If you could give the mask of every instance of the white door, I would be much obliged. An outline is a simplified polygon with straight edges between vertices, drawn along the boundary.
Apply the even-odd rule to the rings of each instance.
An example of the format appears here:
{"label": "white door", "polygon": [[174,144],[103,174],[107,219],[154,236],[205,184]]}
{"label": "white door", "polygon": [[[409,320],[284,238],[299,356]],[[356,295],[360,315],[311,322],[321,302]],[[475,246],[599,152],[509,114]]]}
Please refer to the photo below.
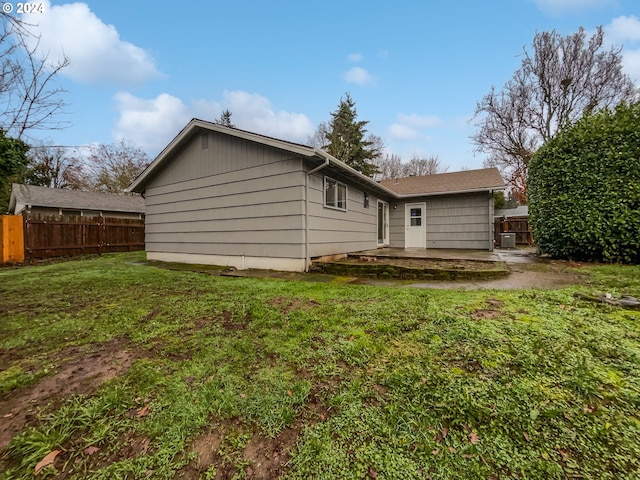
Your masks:
{"label": "white door", "polygon": [[380,246],[384,245],[388,245],[389,229],[389,206],[387,202],[377,201],[378,211],[378,218],[377,225],[378,237],[377,244]]}
{"label": "white door", "polygon": [[425,203],[411,203],[405,205],[405,248],[426,248],[426,227],[424,219],[426,206]]}

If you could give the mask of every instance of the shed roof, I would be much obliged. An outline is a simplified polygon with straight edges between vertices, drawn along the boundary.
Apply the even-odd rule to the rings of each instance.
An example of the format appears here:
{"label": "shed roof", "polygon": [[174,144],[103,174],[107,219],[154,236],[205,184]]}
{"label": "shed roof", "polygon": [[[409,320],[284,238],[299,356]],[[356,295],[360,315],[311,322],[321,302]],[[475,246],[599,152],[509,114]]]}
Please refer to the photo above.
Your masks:
{"label": "shed roof", "polygon": [[412,196],[442,194],[463,193],[506,188],[505,183],[497,168],[487,168],[485,169],[468,170],[421,176],[415,176],[393,179],[385,179],[379,183],[400,196]]}
{"label": "shed roof", "polygon": [[495,209],[495,216],[497,217],[501,216],[508,217],[521,217],[528,216],[529,214],[527,205],[520,205],[515,208],[509,209]]}
{"label": "shed roof", "polygon": [[34,207],[45,207],[116,212],[145,213],[145,203],[143,197],[130,195],[119,195],[103,193],[51,188],[38,186],[19,184],[13,183],[9,211],[18,215],[24,207],[20,208],[19,205]]}

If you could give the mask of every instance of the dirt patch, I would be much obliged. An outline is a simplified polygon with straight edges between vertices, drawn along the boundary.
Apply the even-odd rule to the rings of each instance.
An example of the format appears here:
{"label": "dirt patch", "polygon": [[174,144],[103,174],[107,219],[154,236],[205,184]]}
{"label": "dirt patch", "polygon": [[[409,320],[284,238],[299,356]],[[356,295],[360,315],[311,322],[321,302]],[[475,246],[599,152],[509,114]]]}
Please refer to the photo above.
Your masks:
{"label": "dirt patch", "polygon": [[472,313],[472,318],[476,319],[474,320],[492,319],[496,318],[500,316],[500,312],[498,311],[487,309],[479,309]]}
{"label": "dirt patch", "polygon": [[103,383],[120,375],[127,370],[135,359],[142,355],[127,341],[122,339],[115,339],[98,345],[93,345],[90,354],[76,347],[66,348],[58,354],[54,363],[61,362],[55,372],[43,378],[34,385],[13,391],[0,400],[0,415],[3,427],[0,431],[0,451],[10,442],[11,438],[29,423],[35,420],[38,409],[50,403],[55,403],[66,397],[77,394],[91,394]]}
{"label": "dirt patch", "polygon": [[290,457],[290,451],[295,447],[300,431],[300,427],[295,428],[284,428],[277,437],[273,438],[267,437],[261,434],[255,434],[243,452],[243,458],[250,463],[246,470],[247,479],[266,480],[279,477],[283,472],[284,466]]}
{"label": "dirt patch", "polygon": [[235,331],[242,330],[246,329],[248,324],[251,320],[251,313],[246,313],[242,320],[238,320],[234,321],[231,313],[226,310],[223,314],[223,320],[222,327],[226,330],[231,331]]}
{"label": "dirt patch", "polygon": [[282,313],[287,314],[293,311],[300,310],[306,311],[316,307],[320,305],[320,303],[313,299],[308,300],[294,299],[286,297],[276,297],[269,302],[270,306],[279,309]]}

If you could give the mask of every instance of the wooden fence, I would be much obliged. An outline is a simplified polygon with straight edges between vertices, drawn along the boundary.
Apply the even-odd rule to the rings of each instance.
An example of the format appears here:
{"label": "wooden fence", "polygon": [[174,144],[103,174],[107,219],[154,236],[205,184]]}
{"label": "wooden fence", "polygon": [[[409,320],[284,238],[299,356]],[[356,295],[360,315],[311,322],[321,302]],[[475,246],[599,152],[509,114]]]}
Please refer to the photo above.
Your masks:
{"label": "wooden fence", "polygon": [[527,219],[508,219],[496,218],[494,225],[494,238],[496,245],[500,246],[500,233],[515,233],[516,237],[516,244],[534,245],[534,240],[529,227],[529,223]]}
{"label": "wooden fence", "polygon": [[6,215],[0,217],[0,263],[18,263],[27,260],[56,257],[144,250],[144,220],[73,216],[43,216],[35,215],[23,217]]}

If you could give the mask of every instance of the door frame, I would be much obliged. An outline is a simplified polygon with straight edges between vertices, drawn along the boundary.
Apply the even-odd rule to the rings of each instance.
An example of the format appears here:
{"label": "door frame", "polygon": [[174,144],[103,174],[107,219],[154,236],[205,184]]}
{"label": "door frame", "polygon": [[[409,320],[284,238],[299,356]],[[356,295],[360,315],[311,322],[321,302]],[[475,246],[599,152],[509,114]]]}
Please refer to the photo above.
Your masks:
{"label": "door frame", "polygon": [[[426,248],[426,224],[425,220],[426,212],[426,202],[415,202],[405,204],[405,248]],[[410,212],[411,208],[422,208],[421,223],[420,221],[422,229],[421,234],[421,240],[420,244],[414,245],[408,245],[409,233],[411,226],[411,219]]]}
{"label": "door frame", "polygon": [[[389,204],[386,202],[381,200],[377,200],[377,229],[376,233],[377,237],[377,246],[389,246]],[[380,209],[382,205],[383,229],[383,234],[382,243],[380,243]]]}

